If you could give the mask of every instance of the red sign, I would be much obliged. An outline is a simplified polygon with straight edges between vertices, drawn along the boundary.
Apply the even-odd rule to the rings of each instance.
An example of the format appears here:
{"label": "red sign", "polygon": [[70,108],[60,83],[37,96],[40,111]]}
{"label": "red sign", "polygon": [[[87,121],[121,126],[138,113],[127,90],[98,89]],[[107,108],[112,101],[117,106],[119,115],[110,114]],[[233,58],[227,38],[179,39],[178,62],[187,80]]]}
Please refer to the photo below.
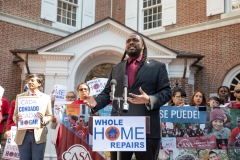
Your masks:
{"label": "red sign", "polygon": [[92,151],[92,147],[89,145],[87,141],[86,141],[78,135],[76,135],[72,129],[72,131],[65,126],[61,123],[60,125],[59,132],[63,133],[62,134],[62,138],[59,139],[58,158],[58,160],[102,160],[106,159],[102,157],[98,152],[94,152]]}
{"label": "red sign", "polygon": [[176,143],[177,147],[177,148],[192,149],[217,149],[216,140],[216,138],[214,137],[208,137],[210,138],[202,137],[177,137],[177,145]]}

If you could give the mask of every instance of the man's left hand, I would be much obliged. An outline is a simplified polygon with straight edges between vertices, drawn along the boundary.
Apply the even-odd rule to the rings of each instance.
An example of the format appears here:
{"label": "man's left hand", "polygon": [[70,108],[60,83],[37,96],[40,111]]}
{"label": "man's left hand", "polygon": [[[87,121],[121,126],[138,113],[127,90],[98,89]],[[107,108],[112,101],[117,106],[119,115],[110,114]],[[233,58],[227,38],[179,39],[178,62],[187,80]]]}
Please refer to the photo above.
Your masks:
{"label": "man's left hand", "polygon": [[43,118],[43,115],[39,112],[37,112],[37,116],[40,118],[41,122]]}
{"label": "man's left hand", "polygon": [[150,99],[148,95],[143,91],[141,87],[140,86],[139,90],[141,94],[142,95],[138,95],[131,93],[128,94],[134,98],[132,98],[128,97],[127,100],[132,103],[135,104],[148,104],[150,101]]}

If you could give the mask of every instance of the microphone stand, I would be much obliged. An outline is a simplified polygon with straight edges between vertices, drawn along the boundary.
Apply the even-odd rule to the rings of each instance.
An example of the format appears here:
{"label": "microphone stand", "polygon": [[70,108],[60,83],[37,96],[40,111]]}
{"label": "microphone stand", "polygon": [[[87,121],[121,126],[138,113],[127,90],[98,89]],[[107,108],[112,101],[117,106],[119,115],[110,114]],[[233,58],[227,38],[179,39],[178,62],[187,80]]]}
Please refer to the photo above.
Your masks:
{"label": "microphone stand", "polygon": [[[118,112],[117,116],[120,116],[121,112],[121,107],[120,102],[121,100],[124,101],[124,98],[120,97],[114,97],[112,100],[112,101],[117,100],[118,108]],[[121,160],[121,156],[119,151],[117,151],[117,160]]]}

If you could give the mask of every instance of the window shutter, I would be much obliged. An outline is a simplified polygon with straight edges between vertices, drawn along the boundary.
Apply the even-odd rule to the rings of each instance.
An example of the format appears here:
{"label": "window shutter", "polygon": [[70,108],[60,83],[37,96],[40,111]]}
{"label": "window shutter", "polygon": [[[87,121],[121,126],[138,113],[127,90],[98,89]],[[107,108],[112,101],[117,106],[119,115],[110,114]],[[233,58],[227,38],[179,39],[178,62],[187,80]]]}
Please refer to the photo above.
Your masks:
{"label": "window shutter", "polygon": [[83,0],[83,10],[82,15],[83,13],[82,18],[82,28],[84,28],[94,23],[95,21],[95,0]]}
{"label": "window shutter", "polygon": [[[137,20],[138,16],[137,18],[138,6],[138,0],[126,0],[126,6],[125,21],[125,25],[137,31],[137,25],[138,27],[137,23],[139,22]],[[140,2],[141,4],[141,1]]]}
{"label": "window shutter", "polygon": [[41,18],[44,19],[51,21],[54,21],[52,22],[56,21],[57,11],[57,0],[42,0],[41,9]]}
{"label": "window shutter", "polygon": [[214,15],[222,13],[224,13],[224,0],[207,0],[207,7],[206,5],[207,9],[207,16]]}
{"label": "window shutter", "polygon": [[178,0],[162,0],[162,26],[168,26],[166,25],[176,24],[176,15],[177,17],[176,12],[177,14],[176,10],[177,6],[176,8],[177,3],[175,2]]}

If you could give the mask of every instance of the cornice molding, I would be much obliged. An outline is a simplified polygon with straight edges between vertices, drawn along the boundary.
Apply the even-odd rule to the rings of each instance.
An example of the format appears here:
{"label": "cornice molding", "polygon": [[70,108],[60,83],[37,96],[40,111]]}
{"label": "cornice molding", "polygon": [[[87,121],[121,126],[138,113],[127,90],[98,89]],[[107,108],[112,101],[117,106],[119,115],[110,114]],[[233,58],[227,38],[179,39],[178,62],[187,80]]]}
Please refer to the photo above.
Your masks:
{"label": "cornice molding", "polygon": [[[46,52],[44,53],[34,54],[30,54],[28,55],[28,59],[33,60],[67,60],[67,61],[71,59],[74,55],[75,54],[63,53],[58,54],[60,53],[56,53]],[[21,53],[18,53],[19,56],[24,60],[26,60],[26,58],[25,54]]]}

